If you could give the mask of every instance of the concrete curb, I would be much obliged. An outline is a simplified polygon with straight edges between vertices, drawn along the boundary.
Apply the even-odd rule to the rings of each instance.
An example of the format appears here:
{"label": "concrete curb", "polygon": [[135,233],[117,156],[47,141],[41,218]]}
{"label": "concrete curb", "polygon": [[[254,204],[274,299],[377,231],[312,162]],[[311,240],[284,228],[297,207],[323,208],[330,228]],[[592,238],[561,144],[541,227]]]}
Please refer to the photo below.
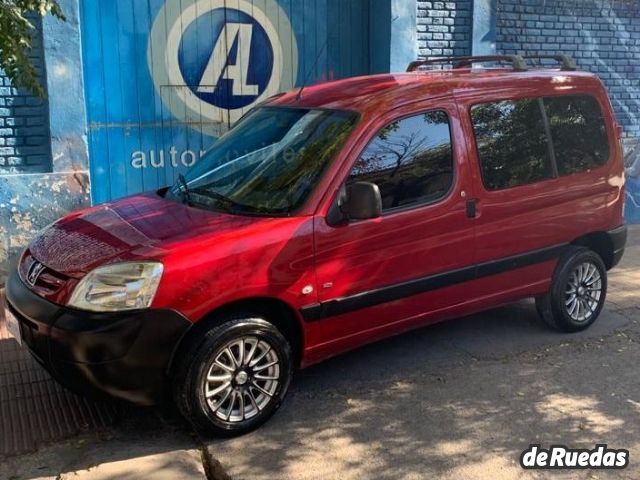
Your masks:
{"label": "concrete curb", "polygon": [[105,463],[90,468],[69,473],[63,473],[58,476],[59,480],[110,480],[118,478],[152,478],[156,480],[195,479],[207,479],[201,458],[201,451],[193,450],[177,450],[124,460]]}

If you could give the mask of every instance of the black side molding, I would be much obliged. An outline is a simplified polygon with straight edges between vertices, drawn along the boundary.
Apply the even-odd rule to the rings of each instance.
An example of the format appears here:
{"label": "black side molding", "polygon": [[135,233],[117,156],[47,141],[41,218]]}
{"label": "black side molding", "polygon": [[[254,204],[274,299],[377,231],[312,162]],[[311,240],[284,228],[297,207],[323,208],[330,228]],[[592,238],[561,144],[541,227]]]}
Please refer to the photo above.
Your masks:
{"label": "black side molding", "polygon": [[466,267],[459,269],[411,280],[350,296],[336,299],[324,303],[302,307],[300,311],[305,321],[315,321],[411,296],[460,283],[525,267],[551,260],[560,257],[568,247],[568,243],[550,247]]}

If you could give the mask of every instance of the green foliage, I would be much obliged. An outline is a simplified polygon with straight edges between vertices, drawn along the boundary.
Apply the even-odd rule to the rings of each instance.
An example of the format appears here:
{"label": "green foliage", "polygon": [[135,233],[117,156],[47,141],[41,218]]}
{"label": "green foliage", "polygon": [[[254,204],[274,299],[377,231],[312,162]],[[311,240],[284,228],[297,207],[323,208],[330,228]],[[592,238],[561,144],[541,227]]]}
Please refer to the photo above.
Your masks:
{"label": "green foliage", "polygon": [[34,30],[34,24],[29,20],[38,15],[42,17],[50,14],[61,20],[65,20],[63,13],[56,0],[0,0],[0,67],[14,86],[27,88],[40,97],[44,97],[44,91],[34,67],[31,63],[28,56],[32,46],[32,34]]}

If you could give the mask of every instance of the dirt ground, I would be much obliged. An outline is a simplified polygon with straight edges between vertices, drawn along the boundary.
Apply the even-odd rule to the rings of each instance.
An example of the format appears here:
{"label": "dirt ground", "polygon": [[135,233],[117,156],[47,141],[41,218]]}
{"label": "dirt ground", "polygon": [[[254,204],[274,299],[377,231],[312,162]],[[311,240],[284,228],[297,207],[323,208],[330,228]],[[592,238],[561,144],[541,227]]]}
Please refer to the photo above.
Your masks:
{"label": "dirt ground", "polygon": [[[261,479],[412,479],[435,478],[451,479],[600,478],[640,478],[640,230],[633,227],[623,263],[611,272],[607,305],[596,325],[580,334],[557,334],[538,324],[533,302],[523,302],[423,329],[348,353],[299,373],[280,412],[258,431],[232,440],[206,440],[193,436],[171,409],[126,409],[112,426],[96,430],[55,445],[42,445],[36,453],[6,458],[0,465],[0,478],[136,478],[142,475],[157,477],[174,469],[184,478],[202,478],[205,470],[210,478]],[[565,472],[523,471],[519,465],[520,453],[532,443],[561,444],[575,448],[592,448],[598,443],[630,450],[630,463],[627,469],[615,471],[582,470]]]}

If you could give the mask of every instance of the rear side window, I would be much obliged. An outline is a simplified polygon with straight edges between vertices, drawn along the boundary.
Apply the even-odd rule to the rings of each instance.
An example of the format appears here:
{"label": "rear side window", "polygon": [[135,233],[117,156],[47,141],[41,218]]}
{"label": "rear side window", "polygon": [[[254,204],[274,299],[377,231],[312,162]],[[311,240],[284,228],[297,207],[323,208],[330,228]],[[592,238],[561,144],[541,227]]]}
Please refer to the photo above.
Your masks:
{"label": "rear side window", "polygon": [[471,110],[471,117],[475,133],[483,181],[486,189],[495,190],[517,186],[552,178],[553,172],[539,99],[519,99],[475,105]]}
{"label": "rear side window", "polygon": [[562,96],[544,98],[545,111],[549,121],[559,175],[564,175],[589,170],[605,164],[609,156],[608,138],[602,111],[596,99],[590,96]]}
{"label": "rear side window", "polygon": [[366,148],[355,164],[348,179],[347,184],[363,181],[374,183],[380,188],[383,210],[387,210],[432,202],[446,196],[453,182],[453,160],[448,115],[443,111],[431,111],[392,122],[380,130]]}

